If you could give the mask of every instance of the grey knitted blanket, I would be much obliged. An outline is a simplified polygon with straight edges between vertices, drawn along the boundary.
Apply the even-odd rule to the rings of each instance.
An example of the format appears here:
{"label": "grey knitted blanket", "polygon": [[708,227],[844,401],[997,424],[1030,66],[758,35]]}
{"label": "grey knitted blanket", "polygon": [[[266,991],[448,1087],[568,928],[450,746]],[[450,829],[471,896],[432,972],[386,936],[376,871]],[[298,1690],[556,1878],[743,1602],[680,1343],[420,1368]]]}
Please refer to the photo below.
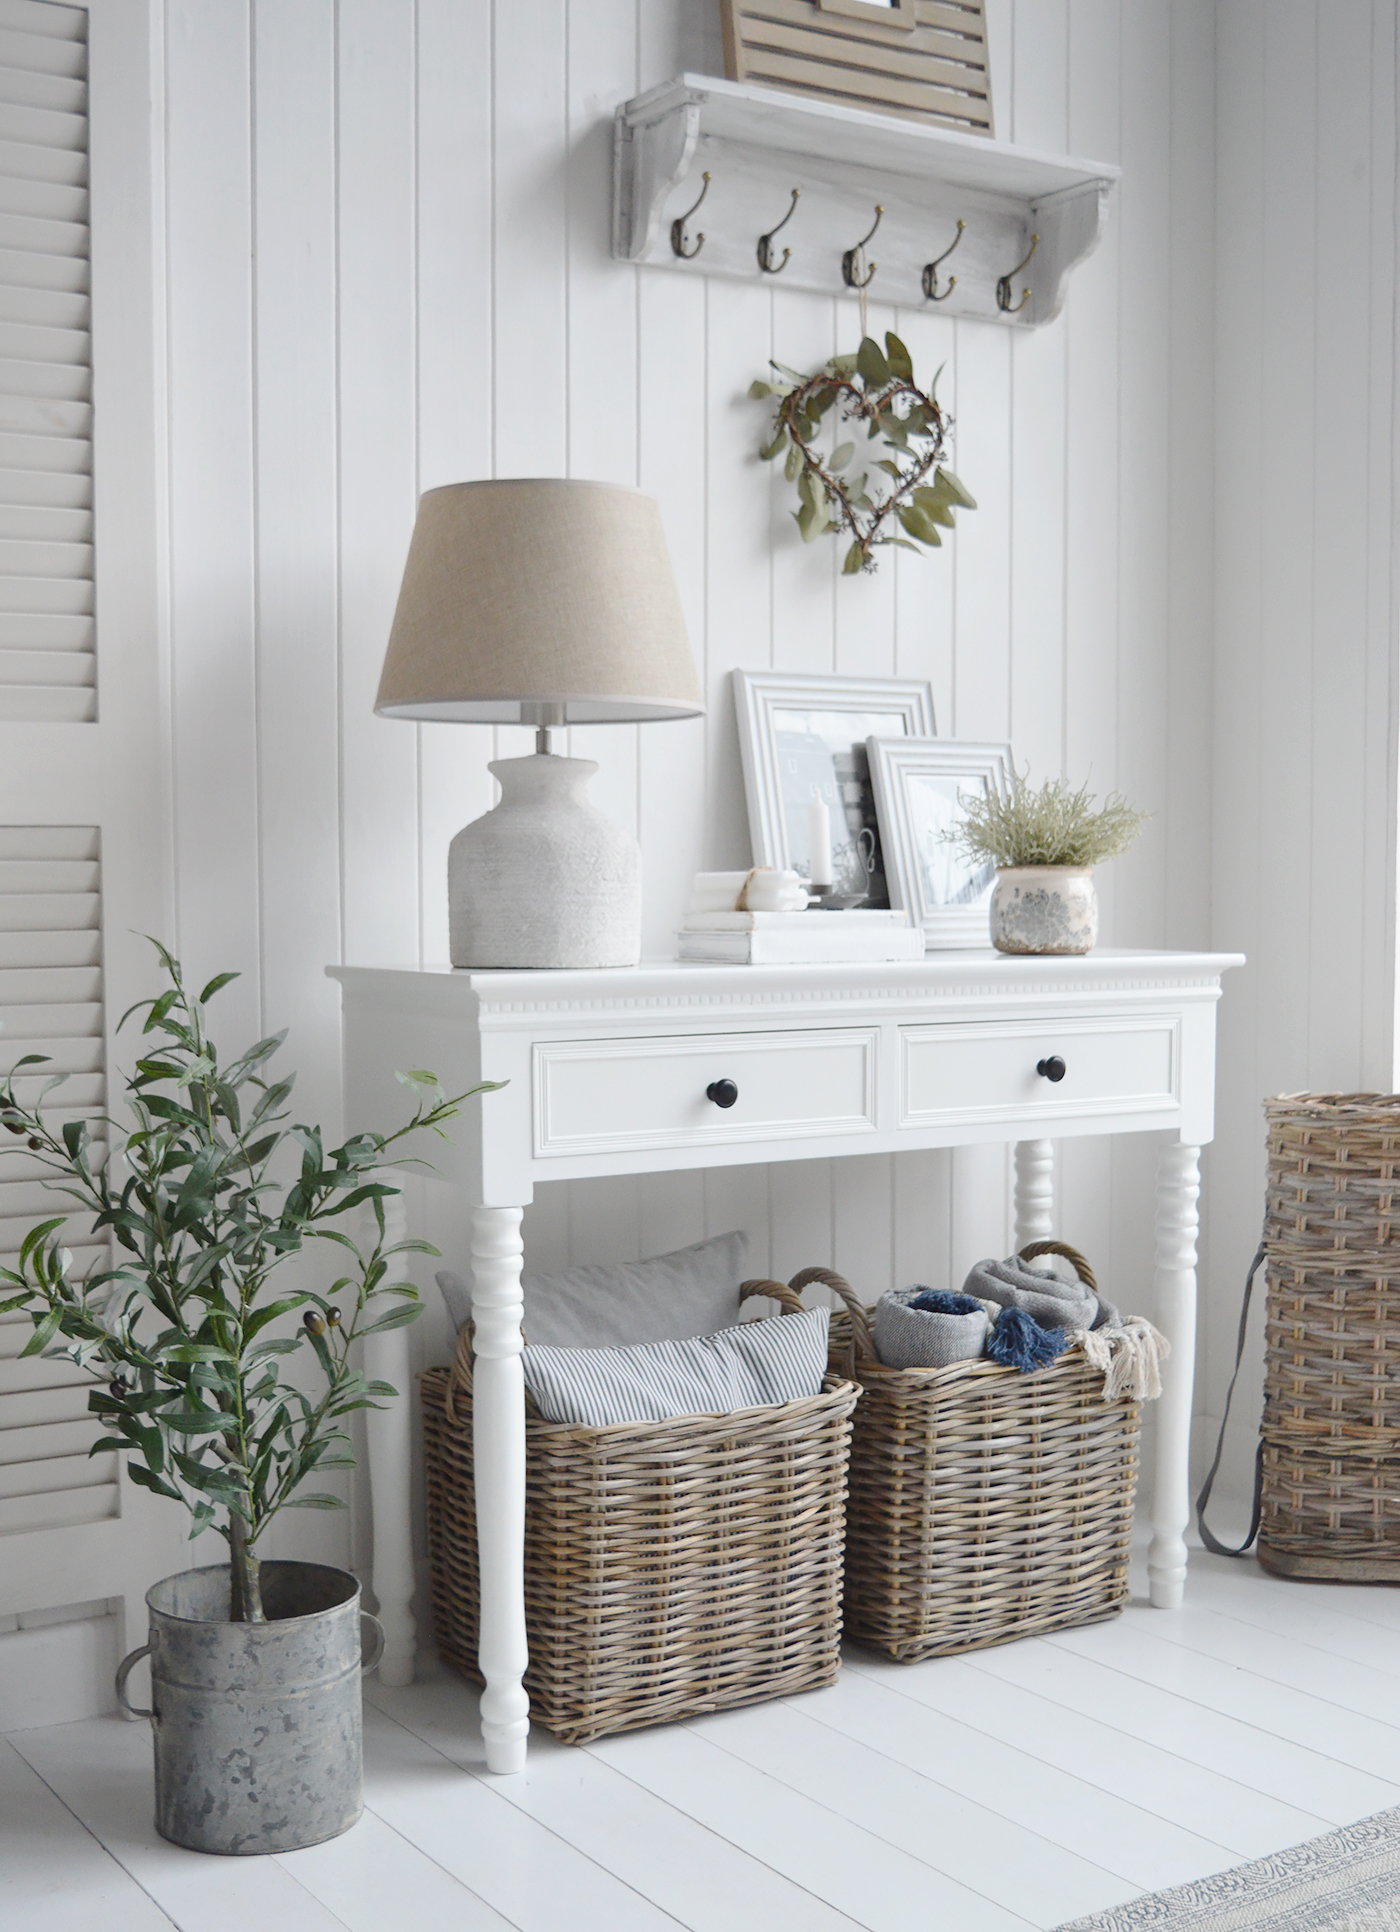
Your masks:
{"label": "grey knitted blanket", "polygon": [[963,1292],[972,1297],[1023,1310],[1044,1326],[1081,1330],[1120,1325],[1119,1311],[1076,1277],[1071,1280],[1037,1269],[1014,1256],[1005,1260],[987,1259],[976,1263],[964,1283]]}

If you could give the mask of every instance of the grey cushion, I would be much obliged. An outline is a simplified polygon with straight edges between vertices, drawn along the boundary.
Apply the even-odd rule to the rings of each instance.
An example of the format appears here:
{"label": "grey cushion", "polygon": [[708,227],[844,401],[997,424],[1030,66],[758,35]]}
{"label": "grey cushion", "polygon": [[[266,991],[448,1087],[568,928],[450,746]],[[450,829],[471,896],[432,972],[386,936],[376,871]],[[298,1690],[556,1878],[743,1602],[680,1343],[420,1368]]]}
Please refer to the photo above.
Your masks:
{"label": "grey cushion", "polygon": [[527,1345],[521,1354],[525,1385],[542,1417],[551,1421],[601,1427],[624,1422],[657,1421],[682,1416],[732,1413],[739,1409],[780,1404],[819,1394],[827,1366],[828,1310],[818,1309],[742,1324],[708,1336],[618,1348],[563,1348]]}
{"label": "grey cushion", "polygon": [[[674,1340],[712,1334],[737,1322],[739,1311],[738,1289],[747,1269],[747,1234],[734,1231],[649,1260],[633,1263],[579,1266],[559,1273],[523,1276],[524,1332],[530,1345],[571,1348],[594,1348]],[[470,1292],[459,1276],[444,1270],[436,1278],[458,1329],[470,1316]]]}

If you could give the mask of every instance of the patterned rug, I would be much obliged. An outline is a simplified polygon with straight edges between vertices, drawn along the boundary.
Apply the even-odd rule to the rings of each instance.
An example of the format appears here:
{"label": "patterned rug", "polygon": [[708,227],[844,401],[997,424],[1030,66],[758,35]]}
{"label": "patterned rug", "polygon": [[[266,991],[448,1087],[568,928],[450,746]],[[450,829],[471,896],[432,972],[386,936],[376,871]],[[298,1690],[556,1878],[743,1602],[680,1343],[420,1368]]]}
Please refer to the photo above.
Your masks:
{"label": "patterned rug", "polygon": [[1166,1928],[1166,1932],[1400,1932],[1400,1809],[1395,1809],[1268,1857],[1171,1890],[1145,1895],[1125,1905],[1057,1928],[1055,1932],[1141,1932],[1141,1928]]}

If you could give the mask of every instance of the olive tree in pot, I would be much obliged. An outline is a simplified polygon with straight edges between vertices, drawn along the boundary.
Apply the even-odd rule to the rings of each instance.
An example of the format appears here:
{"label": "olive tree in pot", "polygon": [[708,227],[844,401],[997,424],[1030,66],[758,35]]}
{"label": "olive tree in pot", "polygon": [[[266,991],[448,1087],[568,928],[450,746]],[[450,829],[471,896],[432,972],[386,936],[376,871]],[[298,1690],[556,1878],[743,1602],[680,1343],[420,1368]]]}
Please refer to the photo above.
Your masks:
{"label": "olive tree in pot", "polygon": [[[108,1156],[97,1158],[88,1121],[47,1122],[43,1102],[63,1076],[48,1079],[31,1107],[15,1090],[45,1064],[27,1055],[0,1086],[0,1122],[49,1168],[53,1184],[112,1241],[112,1266],[75,1279],[61,1215],[36,1226],[23,1242],[17,1271],[0,1271],[0,1312],[27,1310],[35,1325],[24,1354],[62,1354],[107,1378],[88,1399],[105,1432],[93,1448],[125,1451],[132,1480],[189,1508],[192,1537],[211,1524],[229,1543],[229,1562],[168,1577],[149,1591],[150,1642],[123,1661],[116,1686],[124,1708],[129,1670],[149,1651],[153,1691],[154,1723],[157,1830],[177,1843],[209,1852],[275,1852],[318,1842],[349,1828],[361,1811],[361,1676],[363,1666],[358,1580],[325,1565],[260,1559],[263,1533],[283,1508],[338,1508],[338,1497],[302,1487],[319,1473],[353,1466],[345,1419],[396,1395],[353,1363],[363,1336],[412,1321],[421,1312],[416,1288],[391,1276],[391,1260],[407,1250],[436,1254],[424,1241],[387,1241],[383,1201],[400,1190],[385,1172],[395,1145],[423,1129],[441,1134],[469,1094],[448,1098],[429,1072],[400,1074],[416,1100],[412,1118],[391,1134],[363,1132],[328,1150],[319,1127],[286,1124],[294,1076],[276,1077],[269,1066],[285,1035],[273,1035],[224,1063],[208,1033],[206,1006],[236,974],[219,974],[195,997],[168,951],[158,948],[170,985],[123,1017],[143,1013],[148,1044],[126,1084],[131,1126],[106,1121]],[[281,1265],[316,1240],[337,1245],[345,1271],[323,1293],[278,1282]],[[310,1354],[312,1392],[285,1377],[288,1358]]]}

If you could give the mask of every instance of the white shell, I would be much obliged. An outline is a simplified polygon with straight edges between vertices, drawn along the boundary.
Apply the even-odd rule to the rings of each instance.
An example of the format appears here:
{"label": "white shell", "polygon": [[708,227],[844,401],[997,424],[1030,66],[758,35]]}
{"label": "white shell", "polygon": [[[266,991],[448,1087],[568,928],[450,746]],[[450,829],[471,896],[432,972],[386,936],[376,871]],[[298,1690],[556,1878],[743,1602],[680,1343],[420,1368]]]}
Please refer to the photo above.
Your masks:
{"label": "white shell", "polygon": [[1004,952],[1019,954],[1087,954],[1098,937],[1098,907],[1091,867],[1031,866],[999,869],[990,904],[990,935],[993,946]]}
{"label": "white shell", "polygon": [[465,827],[450,845],[448,875],[451,962],[459,968],[584,968],[637,965],[640,957],[641,854],[636,840],[588,802],[583,791],[599,767],[593,761],[538,754],[489,764],[503,791],[497,808]]}

